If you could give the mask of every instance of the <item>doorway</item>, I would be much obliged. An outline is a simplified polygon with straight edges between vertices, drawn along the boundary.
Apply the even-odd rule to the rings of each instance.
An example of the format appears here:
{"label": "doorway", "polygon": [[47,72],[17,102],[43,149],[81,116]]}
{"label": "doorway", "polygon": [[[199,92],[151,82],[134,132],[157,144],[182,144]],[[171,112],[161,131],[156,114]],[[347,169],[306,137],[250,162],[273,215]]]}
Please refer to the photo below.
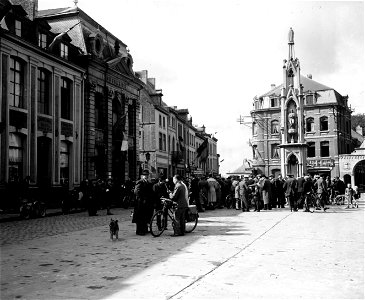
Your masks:
{"label": "doorway", "polygon": [[287,174],[288,175],[290,174],[293,175],[295,179],[296,178],[298,177],[298,161],[297,157],[293,154],[292,154],[288,157]]}

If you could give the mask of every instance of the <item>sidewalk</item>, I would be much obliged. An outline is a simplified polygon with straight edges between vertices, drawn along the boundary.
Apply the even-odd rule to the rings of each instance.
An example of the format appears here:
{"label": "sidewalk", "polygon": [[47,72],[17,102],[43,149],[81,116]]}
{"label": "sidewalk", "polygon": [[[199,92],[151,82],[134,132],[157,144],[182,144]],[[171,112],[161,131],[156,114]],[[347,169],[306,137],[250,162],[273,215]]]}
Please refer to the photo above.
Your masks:
{"label": "sidewalk", "polygon": [[[6,212],[0,212],[0,223],[5,222],[9,222],[19,220],[21,220],[19,213],[13,212],[8,212],[4,211]],[[47,209],[46,212],[46,217],[54,216],[63,214],[61,208],[53,208],[51,209]]]}

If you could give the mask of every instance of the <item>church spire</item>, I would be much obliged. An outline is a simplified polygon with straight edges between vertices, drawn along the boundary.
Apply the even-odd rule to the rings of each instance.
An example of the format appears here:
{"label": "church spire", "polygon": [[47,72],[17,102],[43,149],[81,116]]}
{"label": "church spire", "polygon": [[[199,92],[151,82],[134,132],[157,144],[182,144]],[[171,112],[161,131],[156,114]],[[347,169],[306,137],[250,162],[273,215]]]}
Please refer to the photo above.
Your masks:
{"label": "church spire", "polygon": [[290,29],[288,35],[289,54],[289,61],[295,58],[294,47],[294,32],[292,28],[290,26]]}

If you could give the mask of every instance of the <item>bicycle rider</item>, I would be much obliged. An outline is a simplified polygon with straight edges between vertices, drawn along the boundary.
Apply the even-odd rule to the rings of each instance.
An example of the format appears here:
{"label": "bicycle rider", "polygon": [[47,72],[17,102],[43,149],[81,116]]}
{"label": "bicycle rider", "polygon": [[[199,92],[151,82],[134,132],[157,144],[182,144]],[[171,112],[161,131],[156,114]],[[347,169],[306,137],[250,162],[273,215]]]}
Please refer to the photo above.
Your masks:
{"label": "bicycle rider", "polygon": [[185,186],[182,182],[182,179],[180,175],[176,174],[173,178],[173,183],[174,181],[175,187],[173,193],[168,194],[172,200],[177,203],[177,208],[174,213],[175,219],[174,229],[174,233],[172,236],[176,237],[177,236],[183,236],[185,233],[185,215],[188,208],[188,196],[187,194],[188,192]]}

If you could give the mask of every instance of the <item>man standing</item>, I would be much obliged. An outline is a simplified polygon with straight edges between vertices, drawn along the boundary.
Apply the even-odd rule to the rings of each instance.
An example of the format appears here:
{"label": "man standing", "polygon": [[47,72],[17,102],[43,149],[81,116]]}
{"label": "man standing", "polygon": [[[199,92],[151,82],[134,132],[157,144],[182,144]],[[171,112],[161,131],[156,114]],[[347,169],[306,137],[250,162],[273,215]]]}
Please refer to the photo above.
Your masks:
{"label": "man standing", "polygon": [[325,207],[325,195],[327,188],[327,186],[322,174],[316,182],[315,185],[317,189],[317,194],[320,200],[320,204],[323,209],[323,211],[326,211],[328,208]]}
{"label": "man standing", "polygon": [[245,178],[241,180],[238,185],[239,187],[239,195],[241,203],[241,207],[243,212],[245,211],[249,212],[248,192],[247,180],[246,176]]}
{"label": "man standing", "polygon": [[288,175],[288,178],[284,184],[283,189],[284,187],[285,195],[289,201],[291,211],[298,211],[297,209],[297,205],[295,197],[297,186],[297,180],[293,178],[295,177],[292,175]]}
{"label": "man standing", "polygon": [[136,235],[145,235],[148,231],[148,223],[150,222],[149,217],[149,212],[150,202],[152,202],[153,192],[151,184],[148,180],[149,174],[149,170],[144,170],[142,173],[141,178],[136,184],[135,189],[136,201],[134,209],[133,218],[132,222],[136,224]]}
{"label": "man standing", "polygon": [[185,233],[185,214],[188,207],[187,195],[187,191],[185,187],[182,183],[181,180],[182,180],[181,176],[177,174],[173,177],[173,181],[175,185],[174,191],[169,195],[172,200],[177,203],[177,208],[174,213],[176,222],[174,225],[174,235],[171,236],[183,236]]}
{"label": "man standing", "polygon": [[303,175],[297,178],[297,193],[296,198],[298,202],[298,209],[302,209],[303,207],[304,198],[303,189],[304,184],[305,180]]}

